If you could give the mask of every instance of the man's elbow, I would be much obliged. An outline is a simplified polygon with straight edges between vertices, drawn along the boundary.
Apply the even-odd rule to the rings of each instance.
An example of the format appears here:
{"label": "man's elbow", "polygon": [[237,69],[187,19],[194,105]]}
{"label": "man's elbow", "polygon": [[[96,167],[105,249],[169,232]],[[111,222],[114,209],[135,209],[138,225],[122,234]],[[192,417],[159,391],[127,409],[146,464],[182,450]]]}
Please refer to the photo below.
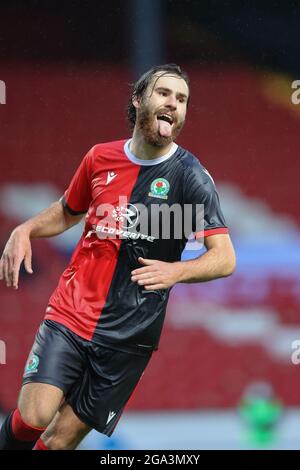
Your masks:
{"label": "man's elbow", "polygon": [[233,254],[227,257],[224,263],[222,271],[222,277],[226,277],[231,276],[234,272],[236,268],[236,258],[234,252]]}
{"label": "man's elbow", "polygon": [[65,230],[67,230],[69,229],[80,222],[85,214],[73,215],[72,216],[64,206],[63,209],[63,213],[65,226]]}

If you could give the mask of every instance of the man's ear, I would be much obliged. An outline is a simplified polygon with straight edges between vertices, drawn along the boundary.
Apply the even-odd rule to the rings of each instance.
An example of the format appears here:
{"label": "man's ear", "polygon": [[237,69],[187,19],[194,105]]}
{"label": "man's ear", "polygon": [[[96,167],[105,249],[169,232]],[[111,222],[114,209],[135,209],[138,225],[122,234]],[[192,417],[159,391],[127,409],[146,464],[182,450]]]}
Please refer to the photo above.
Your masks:
{"label": "man's ear", "polygon": [[132,97],[132,102],[135,108],[138,108],[136,109],[140,108],[140,102],[141,100],[139,98],[135,97],[133,99]]}

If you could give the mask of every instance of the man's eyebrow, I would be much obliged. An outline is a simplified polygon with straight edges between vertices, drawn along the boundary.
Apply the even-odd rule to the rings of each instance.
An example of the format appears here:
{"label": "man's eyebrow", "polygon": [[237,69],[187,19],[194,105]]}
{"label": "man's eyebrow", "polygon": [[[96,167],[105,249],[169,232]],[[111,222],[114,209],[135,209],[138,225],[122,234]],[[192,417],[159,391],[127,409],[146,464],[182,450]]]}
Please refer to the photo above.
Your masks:
{"label": "man's eyebrow", "polygon": [[[155,90],[165,91],[168,92],[172,92],[172,90],[168,88],[159,86],[160,87],[155,88]],[[183,93],[179,92],[177,92],[176,95],[181,96],[187,98],[187,95]]]}

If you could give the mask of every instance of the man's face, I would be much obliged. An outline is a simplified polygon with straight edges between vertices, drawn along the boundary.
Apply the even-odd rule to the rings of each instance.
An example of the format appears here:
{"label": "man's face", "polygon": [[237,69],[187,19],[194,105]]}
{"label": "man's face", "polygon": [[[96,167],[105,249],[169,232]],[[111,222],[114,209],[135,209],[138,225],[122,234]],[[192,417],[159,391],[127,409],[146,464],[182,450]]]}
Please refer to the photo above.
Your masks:
{"label": "man's face", "polygon": [[133,102],[137,105],[137,115],[136,124],[139,130],[143,135],[147,143],[157,147],[162,147],[168,145],[177,138],[184,124],[186,115],[189,92],[188,86],[185,80],[176,75],[170,74],[163,74],[166,72],[159,72],[153,76],[152,82],[149,85],[142,100]]}

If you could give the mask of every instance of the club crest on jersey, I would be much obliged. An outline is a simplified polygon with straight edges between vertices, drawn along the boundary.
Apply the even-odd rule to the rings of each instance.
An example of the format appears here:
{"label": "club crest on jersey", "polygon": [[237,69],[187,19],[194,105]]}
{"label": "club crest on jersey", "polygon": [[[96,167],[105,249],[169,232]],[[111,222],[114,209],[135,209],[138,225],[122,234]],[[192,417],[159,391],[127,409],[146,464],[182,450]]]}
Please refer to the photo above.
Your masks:
{"label": "club crest on jersey", "polygon": [[170,187],[170,185],[168,181],[164,178],[156,178],[151,184],[150,193],[149,191],[148,196],[153,197],[164,199],[168,198],[167,194],[168,194]]}
{"label": "club crest on jersey", "polygon": [[37,355],[33,354],[32,353],[29,357],[25,367],[25,374],[34,373],[38,371],[39,359]]}

